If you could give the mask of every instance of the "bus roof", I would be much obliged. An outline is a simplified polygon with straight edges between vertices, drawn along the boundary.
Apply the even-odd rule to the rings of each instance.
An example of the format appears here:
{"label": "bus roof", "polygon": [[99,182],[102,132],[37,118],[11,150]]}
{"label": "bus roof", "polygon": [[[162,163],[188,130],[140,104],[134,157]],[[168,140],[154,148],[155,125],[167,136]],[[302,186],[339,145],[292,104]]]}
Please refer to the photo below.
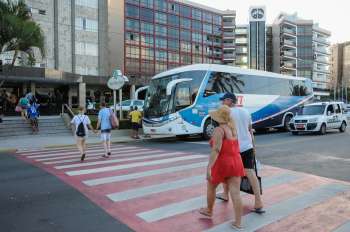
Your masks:
{"label": "bus roof", "polygon": [[209,64],[192,64],[194,65],[189,65],[176,68],[160,73],[154,76],[152,79],[155,79],[160,78],[166,76],[173,75],[177,73],[189,71],[206,71],[225,72],[241,74],[250,75],[255,75],[268,77],[279,78],[289,79],[296,80],[305,80],[306,78],[291,76],[275,73],[264,71],[248,69],[245,69],[237,67],[227,65]]}

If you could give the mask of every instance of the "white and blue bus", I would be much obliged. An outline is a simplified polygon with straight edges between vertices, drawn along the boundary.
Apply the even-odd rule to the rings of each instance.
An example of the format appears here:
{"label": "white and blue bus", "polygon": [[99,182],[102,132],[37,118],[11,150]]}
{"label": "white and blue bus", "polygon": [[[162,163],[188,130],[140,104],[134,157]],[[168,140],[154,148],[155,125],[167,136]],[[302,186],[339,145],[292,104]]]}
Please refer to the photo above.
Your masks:
{"label": "white and blue bus", "polygon": [[287,128],[291,119],[299,106],[311,100],[313,97],[312,85],[311,80],[304,78],[294,77],[262,71],[243,69],[225,65],[203,64],[195,64],[166,71],[153,77],[147,90],[144,109],[143,128],[145,134],[154,135],[158,134],[182,136],[182,135],[201,134],[206,138],[210,138],[215,126],[208,113],[212,110],[218,108],[221,103],[219,99],[224,93],[228,92],[233,93],[237,96],[238,104],[244,106],[251,114],[253,122],[253,126],[256,130],[270,128]]}

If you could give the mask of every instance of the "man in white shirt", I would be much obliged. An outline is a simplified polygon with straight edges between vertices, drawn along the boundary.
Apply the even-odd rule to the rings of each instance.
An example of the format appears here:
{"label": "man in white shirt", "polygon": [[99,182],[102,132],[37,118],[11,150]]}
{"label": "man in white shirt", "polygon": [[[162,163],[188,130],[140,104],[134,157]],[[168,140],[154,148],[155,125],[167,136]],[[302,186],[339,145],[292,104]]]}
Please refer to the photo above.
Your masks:
{"label": "man in white shirt", "polygon": [[[240,148],[240,152],[246,175],[253,189],[255,197],[255,205],[253,211],[260,214],[264,213],[262,199],[261,200],[260,188],[258,180],[255,171],[255,148],[253,131],[252,126],[252,121],[250,113],[244,108],[236,106],[237,100],[235,94],[227,93],[220,99],[224,105],[231,107],[231,116],[234,120],[236,125],[239,144]],[[224,193],[216,196],[218,198],[228,202],[228,189],[227,185],[224,185]]]}

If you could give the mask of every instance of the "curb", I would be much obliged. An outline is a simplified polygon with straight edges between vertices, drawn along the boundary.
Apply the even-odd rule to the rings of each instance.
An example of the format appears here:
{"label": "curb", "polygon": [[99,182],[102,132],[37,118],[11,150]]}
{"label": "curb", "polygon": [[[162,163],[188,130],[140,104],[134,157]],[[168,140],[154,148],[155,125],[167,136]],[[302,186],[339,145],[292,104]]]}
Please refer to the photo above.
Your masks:
{"label": "curb", "polygon": [[4,149],[0,149],[0,154],[3,153],[15,153],[19,150],[18,149],[12,148],[7,148],[9,149],[6,148]]}

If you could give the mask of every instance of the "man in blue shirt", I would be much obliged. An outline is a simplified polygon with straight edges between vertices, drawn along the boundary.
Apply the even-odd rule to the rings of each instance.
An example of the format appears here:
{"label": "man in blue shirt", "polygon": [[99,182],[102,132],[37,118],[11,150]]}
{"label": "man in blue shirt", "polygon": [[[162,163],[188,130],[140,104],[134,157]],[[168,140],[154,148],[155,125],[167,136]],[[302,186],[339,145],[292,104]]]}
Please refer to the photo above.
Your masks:
{"label": "man in blue shirt", "polygon": [[110,139],[111,141],[111,132],[112,128],[111,119],[111,114],[113,114],[113,111],[109,108],[106,107],[106,103],[104,102],[101,103],[101,108],[98,115],[97,129],[100,128],[101,132],[101,139],[104,147],[105,153],[103,156],[103,157],[108,158],[111,154],[110,143],[111,145]]}

